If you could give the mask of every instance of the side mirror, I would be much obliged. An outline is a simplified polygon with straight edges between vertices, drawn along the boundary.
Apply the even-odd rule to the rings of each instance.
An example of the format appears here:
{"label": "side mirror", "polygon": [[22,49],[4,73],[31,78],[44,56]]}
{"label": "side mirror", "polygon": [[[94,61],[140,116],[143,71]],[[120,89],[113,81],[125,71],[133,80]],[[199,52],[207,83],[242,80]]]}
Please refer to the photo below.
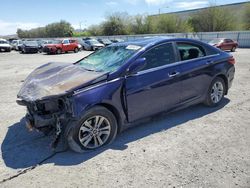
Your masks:
{"label": "side mirror", "polygon": [[140,70],[144,68],[146,66],[147,62],[146,63],[146,58],[140,58],[138,59],[137,59],[131,64],[127,70],[128,75],[130,75],[136,73]]}

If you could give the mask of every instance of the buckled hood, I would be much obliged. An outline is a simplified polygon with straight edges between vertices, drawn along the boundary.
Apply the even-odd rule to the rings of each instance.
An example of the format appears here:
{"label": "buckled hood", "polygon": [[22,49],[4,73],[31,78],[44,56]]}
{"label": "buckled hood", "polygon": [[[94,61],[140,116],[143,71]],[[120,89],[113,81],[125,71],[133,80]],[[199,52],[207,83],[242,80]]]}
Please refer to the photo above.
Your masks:
{"label": "buckled hood", "polygon": [[66,63],[48,63],[36,69],[27,77],[18,94],[17,97],[26,101],[33,101],[40,100],[47,97],[57,95],[62,95],[67,93],[81,86],[85,86],[91,83],[98,78],[102,78],[103,80],[107,79],[107,73],[99,72],[89,71],[77,65]]}

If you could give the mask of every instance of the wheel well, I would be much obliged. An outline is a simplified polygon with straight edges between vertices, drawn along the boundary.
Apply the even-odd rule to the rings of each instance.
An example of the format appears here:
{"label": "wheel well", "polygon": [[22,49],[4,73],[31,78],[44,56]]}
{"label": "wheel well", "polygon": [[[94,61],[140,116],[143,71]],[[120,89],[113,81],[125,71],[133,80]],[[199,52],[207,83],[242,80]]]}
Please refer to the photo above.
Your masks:
{"label": "wheel well", "polygon": [[225,95],[227,95],[228,91],[228,81],[226,77],[227,76],[220,74],[222,75],[217,75],[217,77],[222,78],[225,84],[226,88]]}
{"label": "wheel well", "polygon": [[112,112],[115,117],[117,121],[118,127],[118,134],[121,130],[121,120],[120,115],[117,109],[113,106],[109,104],[105,103],[100,103],[102,104],[97,104],[98,106],[102,106],[106,108],[110,111]]}

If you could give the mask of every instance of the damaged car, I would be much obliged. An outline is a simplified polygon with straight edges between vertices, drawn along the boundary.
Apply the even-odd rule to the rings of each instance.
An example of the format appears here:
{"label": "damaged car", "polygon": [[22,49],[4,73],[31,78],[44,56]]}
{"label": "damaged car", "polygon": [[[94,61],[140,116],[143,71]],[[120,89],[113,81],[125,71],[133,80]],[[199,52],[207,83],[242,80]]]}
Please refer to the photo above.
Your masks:
{"label": "damaged car", "polygon": [[164,111],[170,112],[199,103],[204,103],[211,107],[219,105],[231,86],[235,72],[233,56],[218,49],[202,42],[190,39],[166,38],[158,37],[113,44],[101,49],[74,63],[48,63],[34,70],[26,79],[17,96],[17,103],[27,107],[26,126],[30,129],[36,129],[45,133],[54,133],[53,147],[55,147],[60,139],[64,140],[73,151],[80,152],[96,149],[113,141],[119,132],[132,125],[137,121]]}

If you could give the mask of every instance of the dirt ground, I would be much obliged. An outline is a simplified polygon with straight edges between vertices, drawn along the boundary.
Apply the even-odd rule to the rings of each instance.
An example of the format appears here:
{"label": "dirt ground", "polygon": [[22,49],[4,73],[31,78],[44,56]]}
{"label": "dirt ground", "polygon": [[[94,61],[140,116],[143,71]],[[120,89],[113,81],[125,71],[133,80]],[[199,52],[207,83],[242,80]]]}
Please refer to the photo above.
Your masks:
{"label": "dirt ground", "polygon": [[28,132],[24,126],[25,108],[16,104],[16,95],[23,81],[33,69],[45,63],[53,61],[60,62],[73,62],[85,56],[88,52],[70,53],[62,55],[20,54],[16,52],[6,53],[0,53],[0,140],[1,144],[0,167],[0,187],[134,187],[237,187],[250,187],[250,53],[250,49],[239,49],[233,54],[236,59],[236,73],[233,85],[221,106],[214,108],[208,108],[202,105],[195,106],[170,114],[160,115],[147,122],[127,130],[119,135],[114,143],[106,147],[96,151],[84,154],[79,154],[69,151],[54,153],[49,146],[51,140],[37,132]]}

